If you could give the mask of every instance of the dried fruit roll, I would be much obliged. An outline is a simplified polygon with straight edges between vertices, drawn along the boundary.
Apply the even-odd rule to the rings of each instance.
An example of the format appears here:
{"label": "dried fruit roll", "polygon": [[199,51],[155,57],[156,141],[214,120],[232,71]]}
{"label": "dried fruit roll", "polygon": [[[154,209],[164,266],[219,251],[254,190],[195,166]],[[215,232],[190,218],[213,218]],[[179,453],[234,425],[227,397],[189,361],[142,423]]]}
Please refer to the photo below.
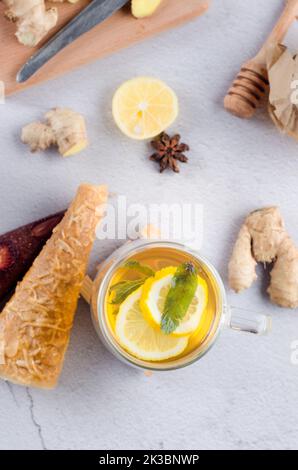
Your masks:
{"label": "dried fruit roll", "polygon": [[79,188],[76,196],[65,216],[58,226],[54,229],[53,234],[22,281],[17,287],[14,295],[5,307],[0,317],[0,377],[22,385],[49,389],[55,386],[61,372],[79,296],[89,257],[95,236],[95,230],[98,223],[102,219],[103,206],[107,198],[107,190],[105,186],[96,186],[83,184]]}
{"label": "dried fruit roll", "polygon": [[0,236],[0,301],[2,301],[12,290],[30,267],[45,243],[50,237],[54,228],[63,218],[65,211],[58,213],[18,228]]}

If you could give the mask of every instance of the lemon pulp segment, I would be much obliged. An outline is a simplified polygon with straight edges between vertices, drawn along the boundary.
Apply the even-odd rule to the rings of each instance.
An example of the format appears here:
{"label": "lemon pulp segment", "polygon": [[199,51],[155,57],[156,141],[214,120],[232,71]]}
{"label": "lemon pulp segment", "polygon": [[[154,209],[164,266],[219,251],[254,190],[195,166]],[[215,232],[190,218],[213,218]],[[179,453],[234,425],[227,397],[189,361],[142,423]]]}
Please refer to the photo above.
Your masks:
{"label": "lemon pulp segment", "polygon": [[113,104],[112,108],[114,120],[122,132],[126,135],[134,139],[141,140],[152,138],[158,135],[173,123],[178,114],[178,100],[176,95],[170,87],[160,80],[149,77],[137,77],[122,84],[113,97]]}
{"label": "lemon pulp segment", "polygon": [[167,335],[151,326],[144,317],[140,308],[140,303],[142,287],[129,296],[121,305],[117,316],[115,328],[116,337],[123,348],[136,357],[143,360],[152,361],[162,361],[180,355],[186,349],[188,342],[188,337],[176,337],[171,335]]}

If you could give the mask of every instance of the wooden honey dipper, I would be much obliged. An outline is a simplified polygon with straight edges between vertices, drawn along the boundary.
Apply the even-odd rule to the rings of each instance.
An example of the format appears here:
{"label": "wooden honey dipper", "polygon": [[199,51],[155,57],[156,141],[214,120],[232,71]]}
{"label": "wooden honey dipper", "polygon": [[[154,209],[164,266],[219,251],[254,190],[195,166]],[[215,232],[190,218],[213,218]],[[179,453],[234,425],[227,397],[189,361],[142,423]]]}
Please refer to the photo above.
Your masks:
{"label": "wooden honey dipper", "polygon": [[289,28],[298,15],[298,0],[288,0],[283,12],[267,40],[256,56],[252,59],[244,64],[224,100],[224,105],[227,110],[233,114],[241,118],[251,118],[254,114],[257,108],[267,92],[269,87],[268,76],[266,64],[266,54],[268,47],[281,42],[285,36]]}

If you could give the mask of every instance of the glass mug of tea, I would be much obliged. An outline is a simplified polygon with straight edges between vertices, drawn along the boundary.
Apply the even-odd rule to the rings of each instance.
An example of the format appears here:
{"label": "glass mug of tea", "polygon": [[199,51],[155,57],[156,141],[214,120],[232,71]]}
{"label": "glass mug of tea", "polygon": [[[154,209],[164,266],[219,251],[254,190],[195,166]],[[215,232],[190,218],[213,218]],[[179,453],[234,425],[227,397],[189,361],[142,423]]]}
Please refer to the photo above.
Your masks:
{"label": "glass mug of tea", "polygon": [[[128,243],[118,249],[100,265],[95,281],[86,278],[82,292],[83,297],[90,303],[92,318],[96,330],[101,340],[116,357],[127,364],[144,370],[161,371],[175,370],[190,365],[197,361],[210,350],[224,327],[260,335],[268,333],[271,327],[270,317],[249,312],[244,313],[228,306],[225,288],[220,276],[212,264],[196,251],[181,243],[170,241],[139,239]],[[183,323],[182,328],[176,329],[182,334],[167,334],[162,332],[156,316],[156,308],[169,291],[174,274],[178,266],[192,265],[199,277],[198,299],[194,295],[194,300],[189,308],[188,317]],[[204,295],[206,299],[204,306],[200,305],[201,299]],[[192,323],[195,329],[185,334]],[[115,292],[118,288],[118,300],[115,301]],[[170,286],[165,293],[166,285]],[[198,323],[195,327],[197,314]],[[126,280],[133,281],[125,284]],[[147,318],[152,314],[152,318]]]}

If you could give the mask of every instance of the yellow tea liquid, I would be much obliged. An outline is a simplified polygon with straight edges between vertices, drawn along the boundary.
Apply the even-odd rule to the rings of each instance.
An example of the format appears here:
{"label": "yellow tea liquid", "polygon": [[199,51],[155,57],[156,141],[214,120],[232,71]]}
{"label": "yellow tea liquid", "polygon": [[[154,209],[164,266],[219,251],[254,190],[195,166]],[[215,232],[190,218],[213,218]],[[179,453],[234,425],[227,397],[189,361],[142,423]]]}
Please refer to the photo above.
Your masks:
{"label": "yellow tea liquid", "polygon": [[[198,262],[195,258],[185,252],[171,248],[157,247],[159,248],[147,248],[140,252],[130,257],[128,257],[126,261],[130,259],[136,260],[143,264],[150,266],[155,272],[166,267],[172,266],[176,267],[185,262],[192,261],[198,270],[199,275],[206,281],[208,288],[208,303],[202,315],[201,321],[196,331],[190,336],[187,348],[180,357],[183,357],[200,347],[216,332],[218,323],[220,319],[220,312],[217,304],[216,287],[214,278],[210,276]],[[139,279],[141,275],[133,270],[119,267],[112,277],[108,287],[105,302],[105,310],[109,326],[115,339],[115,329],[116,317],[120,306],[111,305],[109,298],[109,288],[117,283],[121,281]],[[169,362],[177,359],[177,357],[164,361]]]}

